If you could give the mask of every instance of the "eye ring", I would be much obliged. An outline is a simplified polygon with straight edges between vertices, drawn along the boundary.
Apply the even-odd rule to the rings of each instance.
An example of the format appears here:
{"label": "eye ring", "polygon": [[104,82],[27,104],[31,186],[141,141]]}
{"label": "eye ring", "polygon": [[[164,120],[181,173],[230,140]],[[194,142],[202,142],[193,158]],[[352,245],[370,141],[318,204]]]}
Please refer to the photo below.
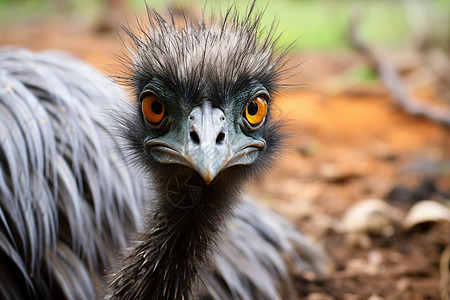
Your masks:
{"label": "eye ring", "polygon": [[268,110],[268,106],[267,99],[263,95],[259,95],[248,102],[246,107],[244,111],[244,118],[250,126],[251,128],[256,129],[260,127],[265,119]]}
{"label": "eye ring", "polygon": [[163,102],[154,94],[148,94],[143,97],[141,105],[142,112],[144,117],[149,125],[153,127],[158,127],[162,122],[167,114],[166,113],[166,109]]}

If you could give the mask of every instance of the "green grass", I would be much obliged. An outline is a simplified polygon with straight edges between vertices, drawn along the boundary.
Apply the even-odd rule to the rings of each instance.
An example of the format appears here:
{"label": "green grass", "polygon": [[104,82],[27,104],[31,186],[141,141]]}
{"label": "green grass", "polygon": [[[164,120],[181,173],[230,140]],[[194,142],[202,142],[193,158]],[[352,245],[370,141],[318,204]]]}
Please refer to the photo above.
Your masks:
{"label": "green grass", "polygon": [[[264,1],[257,1],[257,8],[266,10],[263,20],[264,26],[270,26],[274,19],[278,22],[277,31],[283,34],[280,43],[286,45],[295,41],[294,48],[313,50],[339,50],[348,48],[347,37],[347,31],[350,18],[353,12],[359,8],[362,18],[362,31],[367,38],[373,42],[391,45],[398,45],[404,42],[407,36],[408,28],[403,9],[400,1],[387,1],[365,0],[356,1],[344,0],[333,1],[295,0],[274,0],[268,3]],[[208,5],[222,11],[227,7],[230,1],[224,0],[209,0]],[[237,5],[243,12],[248,5],[248,1],[238,1]],[[204,1],[196,1],[202,4]]]}
{"label": "green grass", "polygon": [[[355,10],[359,10],[361,17],[361,31],[366,39],[372,43],[384,45],[388,47],[403,47],[408,40],[410,30],[401,1],[386,0],[273,0],[269,2],[265,0],[258,0],[257,5],[258,9],[266,9],[263,21],[263,26],[270,26],[274,19],[278,22],[277,33],[283,33],[280,41],[280,45],[287,45],[295,41],[294,49],[317,51],[337,51],[349,49],[346,35],[350,18]],[[100,1],[82,0],[68,0],[64,1],[52,0],[0,0],[0,24],[3,28],[12,22],[49,18],[66,13],[68,17],[91,20],[100,14],[102,7]],[[181,1],[185,6],[192,2],[202,7],[207,3],[207,11],[223,11],[234,1],[228,0],[185,0]],[[445,15],[445,11],[450,12],[450,0],[428,0],[433,11],[441,15],[441,20],[448,25],[449,14]],[[144,0],[129,0],[130,10],[141,10],[145,8]],[[162,0],[146,0],[149,4],[159,10],[163,9],[168,1]],[[239,10],[244,10],[248,5],[248,1],[235,1]]]}

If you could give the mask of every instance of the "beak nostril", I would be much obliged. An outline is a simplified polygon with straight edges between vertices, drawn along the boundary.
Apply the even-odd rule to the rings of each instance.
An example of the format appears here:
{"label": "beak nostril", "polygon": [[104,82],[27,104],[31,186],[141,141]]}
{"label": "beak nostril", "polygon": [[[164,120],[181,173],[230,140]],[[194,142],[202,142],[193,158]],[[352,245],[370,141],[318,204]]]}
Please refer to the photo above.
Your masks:
{"label": "beak nostril", "polygon": [[192,141],[196,144],[200,144],[200,140],[198,134],[196,132],[192,131],[190,133],[190,137]]}
{"label": "beak nostril", "polygon": [[221,132],[220,132],[217,137],[216,139],[216,143],[218,144],[222,143],[225,137],[225,133]]}

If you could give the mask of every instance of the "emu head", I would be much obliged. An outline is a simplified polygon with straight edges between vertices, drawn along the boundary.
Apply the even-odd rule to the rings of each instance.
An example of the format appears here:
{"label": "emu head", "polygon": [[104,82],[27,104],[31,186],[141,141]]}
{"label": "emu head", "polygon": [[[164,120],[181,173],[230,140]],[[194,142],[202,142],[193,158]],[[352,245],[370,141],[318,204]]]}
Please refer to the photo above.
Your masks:
{"label": "emu head", "polygon": [[283,55],[274,55],[273,28],[264,35],[259,28],[261,15],[254,13],[253,6],[245,17],[241,18],[231,8],[222,19],[206,25],[204,19],[197,27],[187,21],[185,27],[177,27],[174,21],[168,22],[154,11],[149,11],[149,28],[139,25],[138,33],[126,28],[126,32],[131,39],[130,54],[125,60],[128,71],[120,78],[131,87],[137,104],[132,117],[127,117],[125,135],[131,143],[135,162],[154,173],[170,174],[180,169],[195,171],[208,186],[223,178],[234,181],[256,174],[272,160],[271,154],[276,153],[281,137],[279,122],[272,120],[271,109],[273,98],[280,86],[279,82],[284,64]]}

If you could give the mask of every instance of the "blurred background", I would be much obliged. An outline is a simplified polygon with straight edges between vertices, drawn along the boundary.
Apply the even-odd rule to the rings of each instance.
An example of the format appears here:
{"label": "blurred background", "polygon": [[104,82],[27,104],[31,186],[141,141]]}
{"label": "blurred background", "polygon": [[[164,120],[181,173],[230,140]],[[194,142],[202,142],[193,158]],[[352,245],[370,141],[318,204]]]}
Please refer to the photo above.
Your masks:
{"label": "blurred background", "polygon": [[[263,27],[268,28],[276,23],[280,50],[290,46],[289,65],[299,65],[287,82],[292,85],[277,100],[277,112],[280,117],[289,119],[291,136],[288,148],[280,158],[275,169],[256,185],[249,187],[249,192],[266,204],[291,219],[310,237],[325,247],[334,261],[329,279],[320,280],[299,275],[297,282],[298,299],[449,299],[450,215],[450,0],[382,0],[378,1],[298,0],[257,1],[258,10],[264,10]],[[118,63],[112,58],[125,51],[118,35],[120,24],[135,24],[137,19],[146,19],[145,2],[140,0],[0,0],[0,46],[19,45],[38,51],[49,49],[63,49],[93,64],[102,71],[113,76]],[[198,19],[203,9],[206,16],[223,13],[234,2],[239,10],[245,11],[249,4],[245,1],[192,0],[188,1],[148,1],[148,5],[165,14],[168,8],[180,16],[183,10]]]}

